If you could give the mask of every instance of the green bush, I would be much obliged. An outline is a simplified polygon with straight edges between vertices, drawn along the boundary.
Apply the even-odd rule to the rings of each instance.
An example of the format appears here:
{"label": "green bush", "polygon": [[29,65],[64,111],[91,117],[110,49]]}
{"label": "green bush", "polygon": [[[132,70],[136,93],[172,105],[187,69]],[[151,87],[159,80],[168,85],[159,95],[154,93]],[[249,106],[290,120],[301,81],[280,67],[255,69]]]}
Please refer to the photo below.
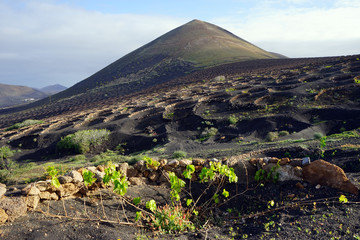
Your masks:
{"label": "green bush", "polygon": [[174,158],[181,158],[179,159],[183,158],[186,158],[187,154],[186,152],[182,151],[175,151],[172,156]]}
{"label": "green bush", "polygon": [[232,116],[229,116],[228,120],[230,124],[235,125],[236,125],[239,120],[235,115],[230,115]]}
{"label": "green bush", "polygon": [[17,167],[17,164],[13,162],[10,158],[14,155],[15,151],[11,150],[10,148],[6,146],[2,146],[1,148],[0,146],[0,182],[6,182],[10,176],[13,169]]}
{"label": "green bush", "polygon": [[315,132],[313,136],[314,136],[315,139],[320,140],[323,136],[323,134],[319,132]]}
{"label": "green bush", "polygon": [[289,135],[289,132],[284,130],[282,131],[281,131],[277,134],[280,136],[285,136]]}
{"label": "green bush", "polygon": [[10,148],[6,146],[2,146],[0,149],[0,169],[5,169],[9,170],[14,167],[14,164],[10,158],[14,155],[15,151],[11,150]]}
{"label": "green bush", "polygon": [[105,129],[100,129],[96,130],[85,130],[79,131],[73,134],[70,134],[64,137],[58,142],[57,146],[57,150],[62,151],[62,150],[71,151],[77,153],[86,153],[103,146],[106,141],[108,140],[110,133],[110,131]]}
{"label": "green bush", "polygon": [[44,123],[44,121],[38,120],[33,120],[30,119],[26,120],[20,123],[17,123],[7,128],[6,131],[9,131],[14,129],[18,129],[29,126],[33,125],[40,124]]}
{"label": "green bush", "polygon": [[11,172],[10,171],[6,169],[2,169],[1,171],[0,169],[0,183],[6,183],[8,180],[11,174]]}
{"label": "green bush", "polygon": [[271,142],[272,141],[273,141],[279,137],[279,136],[278,132],[269,132],[266,137],[266,140]]}
{"label": "green bush", "polygon": [[207,140],[211,137],[216,135],[218,133],[218,129],[213,127],[209,128],[205,128],[203,132],[201,133],[200,137],[200,141],[202,142]]}

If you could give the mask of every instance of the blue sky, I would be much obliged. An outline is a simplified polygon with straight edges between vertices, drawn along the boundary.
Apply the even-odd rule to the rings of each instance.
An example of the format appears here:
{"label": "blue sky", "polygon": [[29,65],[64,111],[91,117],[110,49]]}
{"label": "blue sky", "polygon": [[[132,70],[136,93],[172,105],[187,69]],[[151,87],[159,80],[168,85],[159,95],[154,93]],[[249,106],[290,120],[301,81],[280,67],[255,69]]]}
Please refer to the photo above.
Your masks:
{"label": "blue sky", "polygon": [[101,0],[0,0],[0,83],[41,87],[58,83],[69,87],[94,73],[128,53],[171,30],[194,19],[206,21],[220,26],[266,50],[283,54],[290,57],[309,57],[360,54],[360,0],[194,0],[173,1],[169,0]]}

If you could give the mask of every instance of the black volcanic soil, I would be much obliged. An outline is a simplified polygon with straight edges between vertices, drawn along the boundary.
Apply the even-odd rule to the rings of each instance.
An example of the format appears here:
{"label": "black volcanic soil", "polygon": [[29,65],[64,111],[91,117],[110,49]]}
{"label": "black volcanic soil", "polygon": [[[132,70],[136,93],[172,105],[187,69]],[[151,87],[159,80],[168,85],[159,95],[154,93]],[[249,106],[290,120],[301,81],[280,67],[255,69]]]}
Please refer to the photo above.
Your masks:
{"label": "black volcanic soil", "polygon": [[[112,131],[111,142],[106,148],[113,149],[119,144],[126,143],[126,154],[162,147],[165,151],[160,156],[168,156],[177,150],[187,151],[189,157],[218,158],[247,153],[252,153],[256,156],[297,157],[311,156],[313,160],[319,158],[319,141],[313,139],[315,133],[330,135],[349,131],[360,132],[360,84],[354,80],[360,73],[360,56],[346,56],[346,57],[264,60],[230,64],[203,70],[134,94],[118,97],[115,90],[107,96],[100,92],[95,92],[31,110],[0,116],[0,126],[5,127],[28,118],[44,119],[44,124],[13,131],[1,132],[1,142],[23,150],[16,160],[20,163],[24,161],[55,160],[62,157],[56,153],[55,146],[61,137],[79,130],[106,128]],[[31,213],[15,222],[0,226],[1,239],[215,239],[356,239],[360,236],[359,197],[324,187],[317,189],[312,185],[301,182],[306,188],[300,189],[296,187],[297,182],[285,182],[256,187],[230,202],[214,213],[215,221],[209,221],[205,228],[192,233],[155,236],[145,229],[108,222],[52,218],[37,212]],[[328,138],[324,159],[343,168],[351,180],[357,183],[360,179],[360,137]],[[156,197],[160,203],[165,203],[170,190],[157,186],[130,187],[130,195],[140,193],[150,198]],[[112,194],[104,193],[103,202],[109,218],[125,221],[119,206],[119,200]],[[69,216],[84,217],[84,201],[77,199],[69,199],[64,202]],[[86,209],[98,216],[103,213],[98,197],[85,200]],[[64,214],[62,202],[43,203],[41,208],[55,214]],[[269,141],[269,132],[285,133],[273,141]],[[346,204],[340,204],[338,199],[341,194],[345,194],[350,201]],[[125,208],[127,215],[132,219],[135,214],[135,209]],[[216,134],[204,137],[210,128],[216,128]],[[229,116],[236,116],[237,122],[230,125]],[[272,200],[279,209],[267,205]],[[252,215],[258,212],[263,214]]]}

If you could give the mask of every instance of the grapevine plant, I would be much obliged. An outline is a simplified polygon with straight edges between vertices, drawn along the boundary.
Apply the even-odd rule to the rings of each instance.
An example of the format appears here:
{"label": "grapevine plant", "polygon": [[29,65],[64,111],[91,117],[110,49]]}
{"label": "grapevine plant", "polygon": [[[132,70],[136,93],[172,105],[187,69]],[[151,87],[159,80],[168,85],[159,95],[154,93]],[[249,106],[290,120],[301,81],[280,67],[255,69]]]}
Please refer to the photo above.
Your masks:
{"label": "grapevine plant", "polygon": [[[168,172],[168,179],[171,185],[170,197],[171,199],[171,204],[162,206],[158,206],[155,200],[150,200],[146,202],[144,206],[141,206],[141,197],[135,197],[131,203],[123,198],[124,201],[138,209],[135,216],[135,222],[146,224],[150,229],[164,233],[172,233],[195,230],[197,226],[192,222],[201,222],[212,209],[228,199],[230,194],[224,187],[226,183],[236,183],[238,180],[233,168],[230,168],[220,162],[210,162],[209,167],[203,167],[199,175],[200,183],[205,185],[204,191],[200,195],[196,197],[192,194],[191,187],[192,180],[195,173],[195,165],[187,165],[186,169],[183,173],[184,180],[180,178],[173,172]],[[122,175],[121,172],[117,171],[115,165],[109,164],[105,171],[105,175],[102,182],[106,185],[112,183],[114,192],[118,194],[122,197],[127,193],[128,183],[125,176]],[[91,186],[96,180],[92,172],[83,170],[84,186]],[[145,160],[149,168],[158,168],[160,164],[155,160],[145,156]],[[52,178],[52,184],[58,187],[57,175],[57,171],[48,171]],[[187,198],[181,199],[181,192],[184,192]],[[208,198],[208,192],[211,192],[211,198]],[[198,212],[201,208],[201,214]]]}

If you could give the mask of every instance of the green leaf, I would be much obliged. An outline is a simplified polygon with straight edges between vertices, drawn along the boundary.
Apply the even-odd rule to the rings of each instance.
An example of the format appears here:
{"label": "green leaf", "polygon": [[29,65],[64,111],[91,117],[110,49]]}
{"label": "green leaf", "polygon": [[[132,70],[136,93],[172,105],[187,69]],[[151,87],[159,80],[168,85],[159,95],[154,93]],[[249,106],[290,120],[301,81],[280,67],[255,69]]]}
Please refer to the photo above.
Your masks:
{"label": "green leaf", "polygon": [[229,182],[231,183],[235,182],[234,183],[238,182],[238,178],[236,174],[235,173],[233,168],[229,168],[229,172],[228,179],[229,177]]}
{"label": "green leaf", "polygon": [[160,163],[158,161],[154,160],[151,158],[147,156],[143,156],[145,157],[143,158],[146,163],[147,168],[156,169],[160,166]]}
{"label": "green leaf", "polygon": [[137,211],[136,214],[135,218],[135,222],[136,222],[141,219],[141,217],[142,213],[139,211]]}
{"label": "green leaf", "polygon": [[192,177],[192,175],[195,171],[195,166],[193,165],[188,165],[187,164],[186,169],[183,173],[183,174],[186,179],[191,179]]}
{"label": "green leaf", "polygon": [[155,200],[149,200],[151,201],[146,202],[146,208],[153,212],[155,212],[157,208]]}
{"label": "green leaf", "polygon": [[125,177],[124,177],[120,179],[116,179],[112,182],[114,182],[114,189],[113,191],[118,194],[122,196],[124,196],[126,194],[128,187],[128,183]]}
{"label": "green leaf", "polygon": [[103,178],[103,183],[107,185],[107,184],[111,183],[109,182],[113,180],[117,177],[114,176],[114,172],[116,172],[116,168],[115,165],[110,163],[108,167],[104,169],[105,173],[105,176]]}
{"label": "green leaf", "polygon": [[193,212],[197,217],[199,213],[199,212],[194,209]]}
{"label": "green leaf", "polygon": [[339,198],[339,202],[342,203],[347,203],[348,201],[348,200],[345,195],[341,195]]}
{"label": "green leaf", "polygon": [[47,171],[48,175],[52,177],[56,177],[58,174],[58,169],[57,169],[53,166],[49,166],[46,171]]}
{"label": "green leaf", "polygon": [[268,203],[268,208],[270,208],[274,206],[275,204],[274,200],[270,200]]}
{"label": "green leaf", "polygon": [[220,202],[219,199],[219,194],[214,194],[213,199],[216,204],[218,204]]}
{"label": "green leaf", "polygon": [[187,199],[186,204],[188,206],[194,201],[191,199]]}
{"label": "green leaf", "polygon": [[87,170],[83,170],[82,174],[83,176],[84,181],[84,185],[87,186],[89,185],[90,186],[94,183],[95,183],[97,179],[94,176],[96,175],[92,172]]}
{"label": "green leaf", "polygon": [[57,177],[52,177],[51,182],[51,183],[54,187],[59,188],[61,185]]}
{"label": "green leaf", "polygon": [[222,195],[227,198],[229,197],[229,192],[224,189],[223,190]]}
{"label": "green leaf", "polygon": [[133,204],[136,205],[140,204],[141,200],[141,197],[137,197],[133,199]]}

